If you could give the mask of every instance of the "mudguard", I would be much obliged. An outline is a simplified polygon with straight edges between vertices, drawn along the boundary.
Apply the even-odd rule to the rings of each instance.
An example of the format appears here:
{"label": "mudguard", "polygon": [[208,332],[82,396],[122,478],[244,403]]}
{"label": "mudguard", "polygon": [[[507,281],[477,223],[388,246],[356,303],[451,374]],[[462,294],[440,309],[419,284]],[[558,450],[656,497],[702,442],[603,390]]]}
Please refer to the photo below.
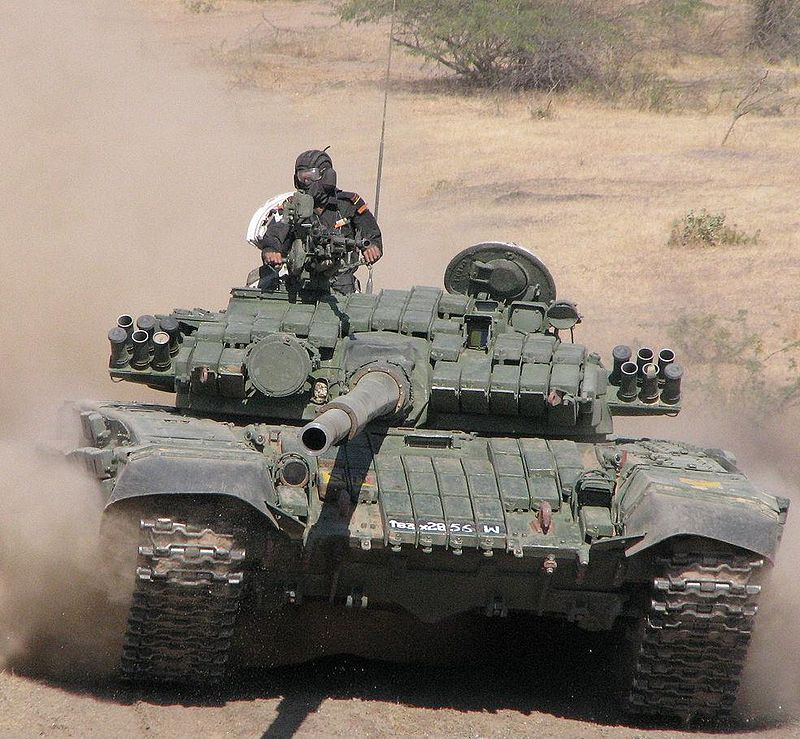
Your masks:
{"label": "mudguard", "polygon": [[743,475],[670,468],[644,467],[634,471],[620,486],[617,496],[618,517],[622,524],[625,536],[641,536],[641,540],[626,550],[628,556],[633,556],[674,536],[694,536],[715,540],[754,552],[773,561],[779,543],[789,503],[788,499],[772,497],[756,489]]}
{"label": "mudguard", "polygon": [[234,498],[243,502],[255,509],[277,528],[293,528],[292,524],[296,523],[302,532],[302,524],[279,512],[273,512],[276,494],[269,472],[260,455],[244,453],[226,458],[218,456],[199,456],[181,451],[177,453],[162,449],[155,449],[144,453],[140,452],[130,458],[122,468],[106,505],[106,510],[124,500],[143,497],[181,495],[204,496],[212,495]]}

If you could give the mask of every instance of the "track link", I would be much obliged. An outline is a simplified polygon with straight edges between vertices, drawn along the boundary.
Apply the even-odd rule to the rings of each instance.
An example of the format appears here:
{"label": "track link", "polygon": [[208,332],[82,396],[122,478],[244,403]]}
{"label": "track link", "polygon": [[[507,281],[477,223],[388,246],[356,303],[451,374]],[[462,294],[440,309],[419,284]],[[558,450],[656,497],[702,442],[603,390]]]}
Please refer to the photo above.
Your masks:
{"label": "track link", "polygon": [[165,518],[141,520],[135,587],[128,616],[120,669],[122,677],[127,680],[205,685],[215,684],[224,677],[243,588],[245,550],[238,545],[235,533],[219,533],[231,528],[216,523],[214,529]]}
{"label": "track link", "polygon": [[726,553],[709,554],[675,554],[658,562],[662,573],[653,580],[649,607],[641,619],[634,635],[631,665],[624,704],[629,713],[643,715],[674,716],[687,723],[699,718],[716,719],[725,717],[733,707],[757,609],[757,601],[761,588],[757,582],[764,560]]}

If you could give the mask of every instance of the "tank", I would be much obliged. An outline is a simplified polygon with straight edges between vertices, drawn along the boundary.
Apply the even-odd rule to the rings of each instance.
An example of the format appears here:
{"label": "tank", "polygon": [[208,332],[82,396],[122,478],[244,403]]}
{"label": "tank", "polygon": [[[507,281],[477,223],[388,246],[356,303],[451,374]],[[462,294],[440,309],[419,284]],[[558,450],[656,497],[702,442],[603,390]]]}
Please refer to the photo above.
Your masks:
{"label": "tank", "polygon": [[333,625],[313,640],[304,636],[309,614],[373,614],[372,635],[388,643],[395,620],[439,625],[456,618],[499,619],[511,614],[563,619],[589,631],[611,631],[618,642],[620,706],[634,715],[717,719],[732,710],[764,579],[773,563],[790,503],[750,483],[729,452],[672,441],[614,435],[613,422],[619,416],[674,416],[681,410],[683,370],[670,348],[615,346],[606,363],[574,338],[581,319],[574,303],[557,296],[554,277],[538,257],[518,245],[495,242],[477,244],[454,256],[444,275],[443,286],[336,295],[319,275],[353,266],[341,251],[356,248],[315,234],[295,257],[290,273],[231,290],[228,307],[121,316],[109,333],[111,378],[164,391],[168,405],[85,401],[72,405],[81,422],[83,445],[69,453],[96,478],[105,504],[104,547],[115,569],[116,601],[122,604],[118,672],[125,681],[215,684],[236,668],[232,648],[241,639],[273,644],[288,637],[269,625],[288,622],[293,662],[343,648]]}

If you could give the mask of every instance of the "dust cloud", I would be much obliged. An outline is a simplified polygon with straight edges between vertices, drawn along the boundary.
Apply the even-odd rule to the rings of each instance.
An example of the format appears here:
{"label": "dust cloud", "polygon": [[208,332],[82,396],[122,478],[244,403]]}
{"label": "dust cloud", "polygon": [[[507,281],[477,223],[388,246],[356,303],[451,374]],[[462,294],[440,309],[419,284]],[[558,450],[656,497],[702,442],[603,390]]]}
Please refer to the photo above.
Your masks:
{"label": "dust cloud", "polygon": [[796,562],[800,559],[800,523],[797,512],[800,507],[800,496],[795,495],[793,503],[796,509],[790,515],[785,536],[778,557],[777,564],[768,581],[760,607],[743,681],[742,695],[746,709],[756,716],[765,715],[778,719],[787,717],[796,719],[800,714],[800,624],[797,617],[800,612],[800,587],[797,580]]}
{"label": "dust cloud", "polygon": [[631,434],[656,434],[663,437],[684,440],[702,447],[716,447],[728,449],[736,455],[739,466],[756,485],[770,494],[788,497],[791,502],[786,527],[774,567],[765,579],[754,631],[743,676],[739,707],[740,716],[745,720],[766,721],[796,720],[800,715],[800,583],[795,565],[800,557],[800,439],[786,429],[800,428],[800,409],[783,409],[771,419],[753,419],[744,414],[735,418],[708,410],[709,397],[687,397],[681,415],[673,421],[666,420],[654,425],[653,420],[630,423],[624,418],[616,424],[618,433]]}
{"label": "dust cloud", "polygon": [[[269,195],[286,189],[296,151],[333,142],[342,186],[365,191],[374,179],[374,137],[362,125],[355,129],[346,110],[323,119],[282,95],[226,89],[223,78],[190,62],[148,26],[142,5],[131,0],[30,0],[0,5],[0,96],[5,110],[0,120],[0,252],[4,274],[0,294],[0,340],[3,346],[0,391],[0,657],[5,662],[35,651],[43,669],[61,670],[82,649],[92,604],[74,585],[93,580],[97,555],[91,548],[100,510],[95,492],[75,470],[36,450],[43,438],[52,436],[57,407],[64,398],[101,397],[155,399],[137,387],[111,386],[105,372],[106,332],[119,313],[161,312],[177,306],[222,307],[229,286],[239,283],[258,259],[255,251],[244,243],[243,233],[253,209]],[[798,711],[800,688],[800,588],[791,570],[800,550],[800,509],[794,510],[758,625],[744,691],[753,712]],[[478,239],[438,211],[413,225],[401,209],[403,183],[385,179],[382,220],[390,249],[376,277],[391,288],[414,282],[438,284],[449,254]],[[705,445],[729,446],[741,455],[743,467],[769,490],[792,496],[799,509],[797,451],[777,431],[757,444],[740,428],[709,423],[685,413],[689,421],[668,431]],[[362,105],[362,120],[379,122],[380,94]],[[61,655],[47,665],[46,653]]]}
{"label": "dust cloud", "polygon": [[0,118],[0,234],[4,278],[0,293],[0,336],[3,342],[3,381],[0,385],[4,422],[37,400],[48,403],[61,397],[142,397],[139,388],[111,387],[105,372],[106,333],[120,313],[142,314],[198,305],[210,308],[224,307],[230,286],[241,283],[260,257],[243,237],[252,212],[267,198],[290,187],[294,156],[306,148],[333,142],[343,185],[364,190],[373,179],[375,139],[363,144],[364,128],[354,131],[348,116],[311,117],[287,96],[227,88],[224,75],[195,63],[190,54],[158,35],[147,4],[126,0],[33,0],[0,6],[0,43],[3,49],[0,91],[5,113]]}
{"label": "dust cloud", "polygon": [[111,665],[101,646],[103,600],[99,590],[101,561],[96,547],[101,508],[98,491],[86,475],[57,456],[35,448],[32,444],[3,442],[0,446],[0,465],[3,469],[2,516],[0,528],[0,665],[22,666],[28,670],[70,678],[85,677]]}
{"label": "dust cloud", "polygon": [[786,432],[787,428],[800,428],[800,412],[786,413],[777,421],[767,422],[764,429],[751,436],[747,445],[741,447],[746,456],[741,463],[751,478],[770,492],[790,498],[791,504],[785,531],[774,569],[766,580],[743,680],[742,696],[744,705],[756,716],[770,716],[776,719],[800,717],[800,589],[796,564],[800,558],[800,447],[796,435]]}
{"label": "dust cloud", "polygon": [[227,287],[240,281],[254,260],[240,236],[255,205],[278,186],[278,178],[266,175],[255,124],[238,146],[229,146],[239,113],[225,104],[224,93],[208,94],[205,79],[178,58],[171,57],[146,30],[133,4],[123,2],[37,0],[3,5],[0,23],[4,56],[0,90],[5,109],[0,126],[2,256],[5,275],[1,298],[0,329],[4,345],[4,380],[0,393],[5,417],[28,408],[33,401],[108,393],[110,386],[104,372],[105,334],[120,312],[154,312],[194,301],[217,307],[225,302]]}
{"label": "dust cloud", "polygon": [[[58,406],[66,399],[109,397],[117,399],[170,400],[140,387],[110,384],[106,371],[107,332],[119,315],[170,311],[174,306],[220,308],[227,302],[229,286],[239,284],[260,258],[243,237],[252,211],[269,196],[287,189],[296,152],[336,140],[340,156],[356,153],[342,169],[355,180],[369,181],[371,162],[353,143],[364,131],[351,132],[348,120],[311,120],[284,97],[227,89],[223,77],[197,64],[182,50],[160,38],[149,19],[147,5],[129,0],[32,0],[0,5],[0,96],[5,110],[0,120],[0,254],[5,275],[0,288],[0,340],[3,346],[0,410],[0,664],[29,658],[58,672],[87,651],[87,631],[101,626],[90,615],[98,554],[91,549],[100,514],[96,488],[58,457],[37,452],[43,440],[55,436]],[[48,653],[57,657],[47,666]]]}
{"label": "dust cloud", "polygon": [[93,591],[99,556],[94,549],[100,512],[97,487],[57,455],[39,452],[42,442],[55,436],[58,409],[64,399],[101,397],[154,399],[155,393],[110,384],[106,372],[106,333],[120,313],[167,312],[177,305],[222,307],[230,285],[239,284],[259,256],[242,238],[251,213],[267,196],[283,189],[295,148],[308,148],[280,120],[268,95],[259,101],[230,95],[221,81],[195,67],[156,36],[143,20],[144,8],[122,0],[33,0],[0,6],[0,97],[5,111],[0,119],[0,246],[4,276],[0,290],[0,340],[3,348],[0,402],[0,665],[34,661],[34,668],[57,673],[84,668],[89,645],[99,639]]}

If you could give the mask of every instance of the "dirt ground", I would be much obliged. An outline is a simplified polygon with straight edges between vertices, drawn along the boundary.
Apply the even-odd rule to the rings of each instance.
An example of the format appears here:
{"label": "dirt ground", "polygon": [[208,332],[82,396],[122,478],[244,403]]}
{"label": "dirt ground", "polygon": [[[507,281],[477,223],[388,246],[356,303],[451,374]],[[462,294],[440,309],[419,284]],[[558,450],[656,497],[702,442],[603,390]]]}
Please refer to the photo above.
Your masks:
{"label": "dirt ground", "polygon": [[[214,12],[191,12],[201,5],[175,0],[32,0],[0,5],[0,180],[3,280],[0,296],[3,380],[0,384],[0,466],[5,472],[0,554],[25,545],[58,562],[64,541],[46,534],[76,511],[58,483],[26,473],[24,453],[52,426],[53,409],[64,397],[156,398],[134,387],[112,386],[105,375],[106,332],[118,314],[225,304],[229,286],[240,283],[259,257],[243,240],[250,214],[268,195],[288,189],[294,155],[303,149],[331,144],[341,185],[373,200],[385,39],[380,30],[343,28],[317,2],[218,0]],[[512,240],[532,247],[550,265],[562,296],[576,299],[585,318],[577,338],[607,354],[616,342],[666,344],[672,319],[680,313],[736,315],[742,309],[769,351],[800,338],[800,200],[798,118],[743,118],[726,149],[718,147],[730,115],[655,115],[559,98],[541,119],[542,99],[455,95],[432,71],[398,54],[389,115],[380,215],[388,252],[376,271],[377,288],[436,283],[452,254],[482,239]],[[16,634],[0,643],[0,736],[238,736],[336,735],[664,737],[680,730],[619,725],[607,681],[614,643],[535,624],[507,624],[492,637],[508,651],[524,630],[543,630],[534,652],[502,651],[488,662],[456,667],[397,666],[343,658],[246,677],[219,692],[201,695],[135,690],[23,673],[26,625],[49,608],[46,584],[20,566],[11,585],[0,571],[0,625]],[[740,714],[725,735],[800,737],[800,631],[796,625],[800,598],[790,567],[800,550],[797,526],[792,525],[776,577],[778,595],[764,606]],[[798,414],[776,406],[754,434],[730,408],[712,412],[696,407],[648,432],[733,448],[757,482],[798,500]],[[743,230],[762,232],[758,245],[688,253],[665,247],[672,220],[699,208],[726,212]],[[778,379],[792,370],[788,352],[767,368]],[[13,488],[36,497],[36,507],[7,497]],[[21,598],[20,575],[24,584],[39,597]]]}

